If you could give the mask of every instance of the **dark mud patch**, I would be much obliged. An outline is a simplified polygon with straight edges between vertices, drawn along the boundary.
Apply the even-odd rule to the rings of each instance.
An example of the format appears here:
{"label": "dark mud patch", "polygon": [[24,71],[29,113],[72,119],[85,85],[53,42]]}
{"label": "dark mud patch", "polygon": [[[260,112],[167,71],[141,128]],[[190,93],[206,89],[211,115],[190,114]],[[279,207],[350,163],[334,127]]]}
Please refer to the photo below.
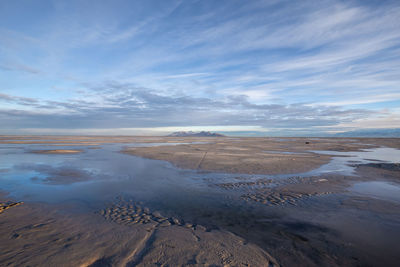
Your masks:
{"label": "dark mud patch", "polygon": [[375,168],[384,170],[395,171],[400,172],[400,163],[370,163],[368,164],[364,164],[360,166],[362,166]]}

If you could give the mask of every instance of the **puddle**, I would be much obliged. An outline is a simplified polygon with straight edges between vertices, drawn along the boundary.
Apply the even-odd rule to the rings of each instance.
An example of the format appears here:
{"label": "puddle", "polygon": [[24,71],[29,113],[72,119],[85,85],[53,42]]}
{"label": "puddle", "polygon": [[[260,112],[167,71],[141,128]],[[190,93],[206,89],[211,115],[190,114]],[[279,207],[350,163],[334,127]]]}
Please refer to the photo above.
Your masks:
{"label": "puddle", "polygon": [[98,149],[93,149],[83,146],[60,146],[56,149],[80,149],[84,151],[78,154],[36,154],[27,152],[40,149],[54,149],[54,146],[17,144],[13,145],[7,144],[7,149],[1,150],[0,170],[8,170],[0,172],[0,189],[9,192],[11,196],[24,201],[40,201],[52,203],[61,203],[71,201],[78,202],[95,209],[119,195],[129,195],[138,200],[151,204],[157,205],[161,203],[166,207],[174,207],[179,210],[183,204],[187,206],[190,203],[201,206],[216,206],[212,203],[224,203],[224,197],[218,190],[210,188],[205,177],[215,177],[210,173],[203,173],[195,171],[178,169],[167,162],[147,159],[125,154],[119,152],[126,146],[138,146],[174,145],[182,143],[132,143],[100,145]]}
{"label": "puddle", "polygon": [[360,182],[353,185],[352,187],[348,188],[349,191],[355,193],[362,195],[376,198],[389,201],[400,203],[400,185],[398,184],[380,181],[372,181],[368,182]]}
{"label": "puddle", "polygon": [[355,169],[354,164],[364,164],[380,162],[391,163],[400,163],[400,150],[392,148],[380,147],[381,148],[368,149],[360,151],[341,152],[335,151],[308,151],[314,153],[333,156],[330,162],[316,169],[305,174],[310,175],[317,175],[325,173],[337,173],[345,175],[354,175]]}

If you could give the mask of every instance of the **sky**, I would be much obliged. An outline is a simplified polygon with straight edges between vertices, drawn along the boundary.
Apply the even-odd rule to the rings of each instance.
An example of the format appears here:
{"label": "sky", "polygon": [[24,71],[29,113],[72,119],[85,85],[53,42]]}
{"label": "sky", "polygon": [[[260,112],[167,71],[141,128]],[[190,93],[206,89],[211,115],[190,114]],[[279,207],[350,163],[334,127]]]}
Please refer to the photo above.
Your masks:
{"label": "sky", "polygon": [[400,128],[400,1],[357,1],[317,0],[313,1],[201,0],[85,1],[0,0],[0,134],[71,134],[160,135],[179,130],[208,130],[240,135],[290,136],[327,135],[354,130]]}

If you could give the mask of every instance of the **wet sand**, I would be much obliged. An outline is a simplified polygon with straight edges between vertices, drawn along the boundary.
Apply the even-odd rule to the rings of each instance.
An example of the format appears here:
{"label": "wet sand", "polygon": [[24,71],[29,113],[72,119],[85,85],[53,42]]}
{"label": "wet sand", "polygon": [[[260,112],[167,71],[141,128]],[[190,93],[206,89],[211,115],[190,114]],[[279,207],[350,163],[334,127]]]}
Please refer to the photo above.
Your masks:
{"label": "wet sand", "polygon": [[54,150],[38,150],[32,151],[32,153],[45,154],[71,154],[80,153],[83,151],[81,150],[63,149],[58,149]]}
{"label": "wet sand", "polygon": [[392,147],[400,147],[400,142],[396,139],[391,140],[371,139],[364,140],[356,139],[346,139],[342,138],[334,139],[327,138],[323,139],[291,138],[278,139],[274,138],[213,138],[205,139],[187,138],[186,141],[202,141],[207,140],[208,144],[194,144],[171,146],[141,147],[127,147],[123,152],[129,154],[152,159],[163,160],[170,162],[176,166],[182,168],[233,173],[260,174],[283,174],[304,172],[312,170],[330,161],[330,156],[308,152],[313,150],[348,151],[356,151],[373,147],[377,147],[388,143]]}
{"label": "wet sand", "polygon": [[15,207],[19,205],[23,204],[23,202],[15,202],[11,201],[8,201],[4,202],[0,202],[0,213],[1,213],[6,210],[10,208]]}
{"label": "wet sand", "polygon": [[110,216],[117,220],[102,220],[100,214],[67,213],[60,211],[60,207],[42,204],[25,204],[7,211],[1,214],[0,223],[0,266],[135,266],[277,266],[275,260],[263,250],[254,245],[246,243],[243,239],[228,232],[215,230],[210,233],[200,226],[181,225],[173,222],[167,225],[155,220],[155,214],[151,215],[149,221],[139,221],[133,226],[125,223],[122,216],[124,207],[120,206],[112,206]]}
{"label": "wet sand", "polygon": [[[324,138],[190,138],[140,137],[111,137],[108,143],[122,143],[124,154],[159,160],[165,160],[178,167],[197,170],[199,177],[204,171],[205,191],[201,193],[182,191],[182,200],[177,196],[177,206],[163,195],[158,196],[151,202],[141,201],[139,195],[115,196],[111,202],[96,206],[94,212],[81,207],[81,201],[49,204],[7,196],[7,192],[1,196],[0,231],[0,265],[18,266],[22,265],[41,266],[46,262],[53,266],[109,266],[318,266],[396,266],[400,259],[397,243],[400,237],[400,202],[396,197],[387,198],[379,192],[358,190],[361,184],[373,182],[398,188],[400,181],[400,169],[398,164],[382,162],[372,159],[368,163],[360,162],[351,163],[354,169],[352,174],[312,172],[332,160],[334,156],[310,151],[360,151],[383,146],[400,148],[400,139]],[[33,169],[46,175],[30,178],[34,183],[52,186],[66,186],[91,182],[98,174],[86,169],[76,169],[72,166],[58,167],[25,164],[16,166],[18,171],[25,171]],[[85,155],[88,144],[107,144],[107,137],[36,137],[2,137],[2,142],[17,145],[49,145],[45,139],[51,139],[50,145],[61,143],[73,145]],[[202,194],[208,190],[221,196],[221,203],[203,204],[187,199],[187,195]],[[132,143],[165,144],[185,143],[180,145],[136,146]],[[232,173],[229,179],[217,173]],[[193,190],[182,186],[182,190]]]}

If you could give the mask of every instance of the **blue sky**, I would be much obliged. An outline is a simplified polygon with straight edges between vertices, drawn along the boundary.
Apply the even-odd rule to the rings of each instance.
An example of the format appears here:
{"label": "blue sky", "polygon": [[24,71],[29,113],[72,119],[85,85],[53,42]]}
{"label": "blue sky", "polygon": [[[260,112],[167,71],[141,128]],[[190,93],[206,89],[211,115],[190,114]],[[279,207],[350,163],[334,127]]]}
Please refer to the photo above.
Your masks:
{"label": "blue sky", "polygon": [[177,130],[206,130],[267,135],[320,135],[369,128],[400,128],[400,1],[189,1],[0,1],[0,134],[162,134]]}

